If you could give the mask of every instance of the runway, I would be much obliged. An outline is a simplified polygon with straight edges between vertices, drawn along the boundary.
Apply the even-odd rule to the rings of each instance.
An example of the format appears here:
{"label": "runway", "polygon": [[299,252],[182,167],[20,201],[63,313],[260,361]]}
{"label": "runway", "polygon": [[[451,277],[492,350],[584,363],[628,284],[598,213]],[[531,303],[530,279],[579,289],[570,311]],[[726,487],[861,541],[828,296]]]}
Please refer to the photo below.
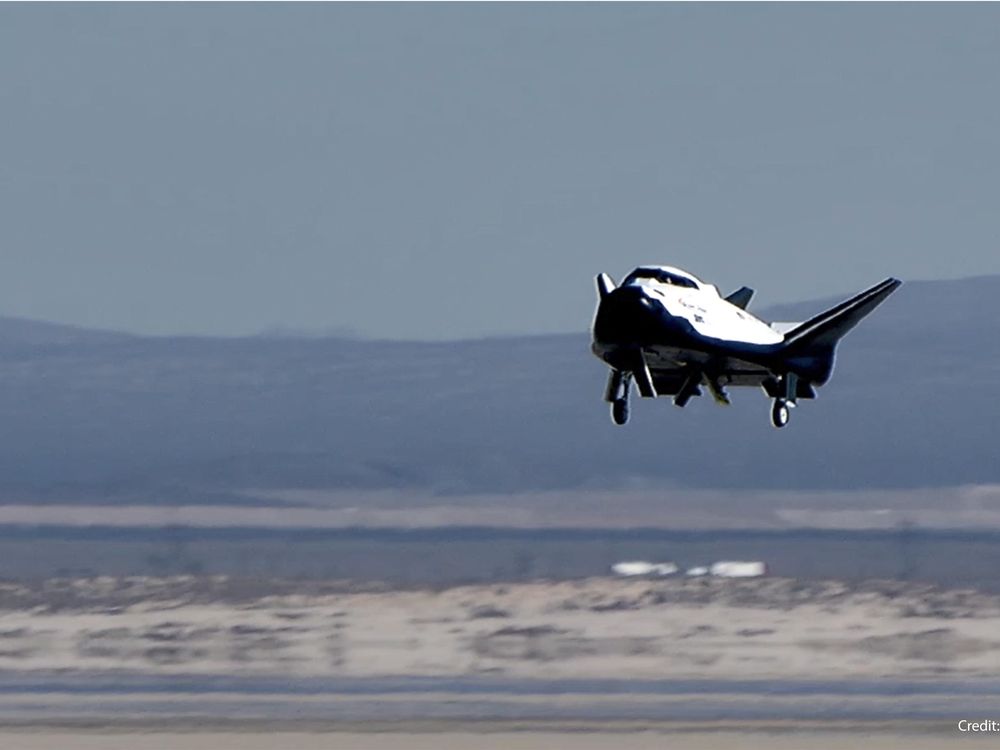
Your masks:
{"label": "runway", "polygon": [[397,731],[318,733],[310,730],[262,731],[258,728],[214,731],[190,728],[184,731],[129,731],[102,729],[48,729],[27,732],[0,729],[0,742],[5,750],[122,750],[198,750],[273,750],[280,747],[301,750],[595,750],[803,750],[856,750],[859,746],[871,750],[939,750],[953,743],[962,749],[996,747],[995,735],[961,735],[953,730],[938,731],[892,727],[871,728],[865,731],[787,726],[781,729],[715,728],[708,731],[677,729],[630,731],[556,731],[541,729],[455,728]]}
{"label": "runway", "polygon": [[426,725],[439,722],[510,725],[625,726],[635,729],[692,724],[713,725],[728,722],[763,724],[834,722],[847,726],[885,722],[953,726],[958,720],[1000,716],[1000,680],[960,681],[938,680],[835,681],[603,680],[517,680],[490,678],[378,678],[374,679],[195,677],[147,678],[136,676],[94,675],[72,676],[40,675],[0,679],[0,720],[6,726],[38,726],[124,724],[139,726],[195,725],[222,728],[246,721],[277,727],[309,726],[318,730],[342,726]]}

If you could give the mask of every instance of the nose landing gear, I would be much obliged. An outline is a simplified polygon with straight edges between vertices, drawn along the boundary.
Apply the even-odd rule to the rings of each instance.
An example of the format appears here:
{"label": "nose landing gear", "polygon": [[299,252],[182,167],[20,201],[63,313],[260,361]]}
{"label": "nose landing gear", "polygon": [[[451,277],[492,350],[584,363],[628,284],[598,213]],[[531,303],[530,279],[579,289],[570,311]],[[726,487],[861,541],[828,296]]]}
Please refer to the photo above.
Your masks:
{"label": "nose landing gear", "polygon": [[628,421],[629,417],[629,406],[627,398],[615,399],[611,404],[611,415],[613,423],[619,426],[625,425]]}
{"label": "nose landing gear", "polygon": [[619,426],[625,425],[629,418],[629,398],[631,373],[613,369],[610,374],[605,394],[605,400],[611,404],[611,416],[613,423]]}

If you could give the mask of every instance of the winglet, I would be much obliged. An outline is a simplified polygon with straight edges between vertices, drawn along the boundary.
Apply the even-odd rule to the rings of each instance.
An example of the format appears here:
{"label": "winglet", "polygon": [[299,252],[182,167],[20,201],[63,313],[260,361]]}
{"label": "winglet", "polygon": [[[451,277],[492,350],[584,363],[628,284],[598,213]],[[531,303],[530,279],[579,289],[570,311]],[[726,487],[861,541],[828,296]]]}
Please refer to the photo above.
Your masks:
{"label": "winglet", "polygon": [[596,277],[596,282],[599,298],[603,300],[612,291],[616,288],[615,282],[613,280],[608,274],[602,273]]}

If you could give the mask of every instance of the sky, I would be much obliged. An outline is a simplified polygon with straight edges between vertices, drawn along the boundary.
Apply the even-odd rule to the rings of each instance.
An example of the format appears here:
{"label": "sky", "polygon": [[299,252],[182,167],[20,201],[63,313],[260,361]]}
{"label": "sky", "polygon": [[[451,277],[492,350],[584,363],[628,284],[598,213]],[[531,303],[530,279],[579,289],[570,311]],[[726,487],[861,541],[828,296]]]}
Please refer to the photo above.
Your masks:
{"label": "sky", "polygon": [[909,280],[1000,274],[1000,6],[992,4],[224,4],[0,4],[0,314],[145,333],[239,335],[278,330],[406,339],[436,339],[587,330],[595,307],[593,276],[603,270],[618,279],[641,262],[679,265],[726,291],[744,284],[758,289],[757,305],[853,292],[891,274]]}

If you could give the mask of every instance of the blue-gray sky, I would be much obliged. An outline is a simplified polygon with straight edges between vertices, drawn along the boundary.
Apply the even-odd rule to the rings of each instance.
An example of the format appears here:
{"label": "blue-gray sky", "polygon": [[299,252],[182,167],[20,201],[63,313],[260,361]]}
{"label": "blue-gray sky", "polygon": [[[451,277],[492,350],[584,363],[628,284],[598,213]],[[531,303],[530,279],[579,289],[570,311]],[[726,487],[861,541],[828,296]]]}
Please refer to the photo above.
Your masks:
{"label": "blue-gray sky", "polygon": [[759,289],[759,304],[852,291],[891,273],[906,278],[943,278],[1000,272],[1000,6],[923,4],[611,5],[550,4],[320,5],[2,5],[0,18],[0,314],[143,332],[241,334],[276,328],[352,331],[378,337],[447,338],[489,334],[585,330],[592,314],[596,271],[619,276],[641,261],[675,263],[727,289],[746,283]]}

